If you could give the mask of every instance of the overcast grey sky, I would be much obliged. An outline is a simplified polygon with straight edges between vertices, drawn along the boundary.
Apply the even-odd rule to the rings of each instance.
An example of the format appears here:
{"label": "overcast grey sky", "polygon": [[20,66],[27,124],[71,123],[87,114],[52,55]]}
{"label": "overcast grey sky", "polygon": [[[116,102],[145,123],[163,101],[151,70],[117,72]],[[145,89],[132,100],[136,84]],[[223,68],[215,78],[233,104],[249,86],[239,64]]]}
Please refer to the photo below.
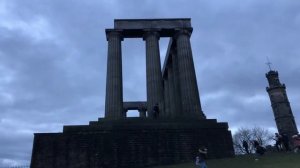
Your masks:
{"label": "overcast grey sky", "polygon": [[[150,18],[190,18],[194,29],[191,39],[200,97],[203,110],[208,118],[215,118],[219,121],[228,122],[231,130],[235,130],[240,127],[248,127],[259,126],[273,130],[275,126],[274,118],[266,90],[267,82],[264,74],[268,71],[266,57],[270,58],[273,69],[278,70],[281,82],[286,84],[287,92],[297,124],[300,125],[300,77],[300,1],[292,0],[226,0],[163,0],[159,1],[149,0],[64,0],[0,0],[0,166],[29,164],[31,156],[33,133],[38,132],[61,132],[63,125],[85,124],[104,115],[107,45],[104,28],[113,28],[113,19]],[[124,39],[123,44],[123,60],[124,100],[135,100],[140,101],[146,99],[145,68],[145,45],[142,39]],[[162,62],[165,55],[168,39],[161,38],[160,42]]]}

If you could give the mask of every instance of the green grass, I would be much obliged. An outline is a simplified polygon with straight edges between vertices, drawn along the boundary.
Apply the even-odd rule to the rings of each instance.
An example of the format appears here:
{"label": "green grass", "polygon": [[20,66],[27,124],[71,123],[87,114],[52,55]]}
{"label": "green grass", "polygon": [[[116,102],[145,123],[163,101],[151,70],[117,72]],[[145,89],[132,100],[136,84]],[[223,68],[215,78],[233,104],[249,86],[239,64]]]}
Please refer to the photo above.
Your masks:
{"label": "green grass", "polygon": [[[208,168],[300,168],[300,154],[288,153],[274,153],[270,154],[268,153],[263,156],[247,155],[241,156],[237,156],[233,158],[221,159],[217,159],[207,160],[207,164]],[[168,166],[152,167],[155,168],[194,168],[196,167],[194,163],[187,163],[185,164],[181,164]],[[259,160],[254,160],[257,159]]]}

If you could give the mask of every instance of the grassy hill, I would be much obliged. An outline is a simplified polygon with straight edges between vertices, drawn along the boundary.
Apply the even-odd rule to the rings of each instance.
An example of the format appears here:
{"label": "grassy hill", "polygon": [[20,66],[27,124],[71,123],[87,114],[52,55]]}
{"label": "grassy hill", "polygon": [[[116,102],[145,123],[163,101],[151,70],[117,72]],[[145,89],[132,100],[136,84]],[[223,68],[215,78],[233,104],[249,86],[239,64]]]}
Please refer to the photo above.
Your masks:
{"label": "grassy hill", "polygon": [[[300,168],[300,154],[288,153],[268,153],[263,156],[248,155],[238,156],[234,157],[236,158],[219,159],[207,160],[207,164],[208,168]],[[185,164],[181,164],[169,166],[152,167],[155,168],[195,168],[195,164],[193,163],[187,163]]]}

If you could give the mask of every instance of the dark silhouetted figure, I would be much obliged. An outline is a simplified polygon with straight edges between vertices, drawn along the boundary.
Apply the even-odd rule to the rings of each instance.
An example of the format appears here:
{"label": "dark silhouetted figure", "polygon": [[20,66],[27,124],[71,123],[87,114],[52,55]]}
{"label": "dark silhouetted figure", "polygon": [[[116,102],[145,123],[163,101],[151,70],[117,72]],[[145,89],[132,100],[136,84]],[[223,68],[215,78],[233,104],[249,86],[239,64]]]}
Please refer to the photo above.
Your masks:
{"label": "dark silhouetted figure", "polygon": [[156,103],[153,108],[153,118],[156,119],[159,117],[159,108],[158,103]]}
{"label": "dark silhouetted figure", "polygon": [[265,152],[265,148],[260,145],[257,140],[254,140],[253,143],[256,150],[256,153],[259,155],[263,155]]}
{"label": "dark silhouetted figure", "polygon": [[247,148],[249,148],[248,144],[244,139],[242,143],[243,144],[243,148],[244,148],[247,154],[249,154],[249,149]]}
{"label": "dark silhouetted figure", "polygon": [[275,134],[275,138],[273,139],[277,142],[275,144],[277,151],[282,151],[282,136],[280,134],[276,133]]}
{"label": "dark silhouetted figure", "polygon": [[258,141],[257,140],[253,140],[253,144],[256,149],[259,145]]}
{"label": "dark silhouetted figure", "polygon": [[287,135],[288,134],[283,134],[282,137],[282,141],[286,151],[291,151],[290,147],[289,146],[289,139]]}

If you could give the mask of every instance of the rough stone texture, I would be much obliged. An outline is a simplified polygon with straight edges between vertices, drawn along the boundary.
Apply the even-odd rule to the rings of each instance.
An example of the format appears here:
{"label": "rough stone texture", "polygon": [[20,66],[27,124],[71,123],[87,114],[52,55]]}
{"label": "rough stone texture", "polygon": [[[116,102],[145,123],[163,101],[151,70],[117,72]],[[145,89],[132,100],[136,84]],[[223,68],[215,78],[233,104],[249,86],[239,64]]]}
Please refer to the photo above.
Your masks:
{"label": "rough stone texture", "polygon": [[231,133],[227,131],[228,127],[227,123],[217,123],[216,120],[207,120],[203,121],[197,120],[155,120],[135,118],[118,121],[101,121],[92,123],[88,126],[64,126],[64,133],[41,133],[35,134],[34,141],[34,147],[32,157],[31,168],[97,168],[101,167],[118,168],[133,168],[177,163],[193,161],[197,153],[198,148],[203,145],[207,146],[209,150],[209,158],[232,157],[233,151],[231,137]]}
{"label": "rough stone texture", "polygon": [[175,37],[177,45],[177,53],[178,65],[179,73],[180,91],[183,116],[186,117],[194,117],[205,118],[201,108],[199,95],[194,66],[191,47],[190,42],[190,30],[186,29],[180,29]]}
{"label": "rough stone texture", "polygon": [[297,127],[291,108],[286,92],[286,89],[285,84],[281,84],[279,79],[278,76],[278,72],[276,71],[269,71],[266,75],[267,78],[269,83],[269,87],[266,88],[270,98],[273,111],[278,131],[281,134],[286,134],[290,137],[298,133]]}
{"label": "rough stone texture", "polygon": [[170,113],[169,118],[174,118],[176,114],[176,107],[175,96],[174,79],[173,69],[172,62],[168,67],[167,71],[169,72],[167,72],[168,78],[168,82],[169,80],[168,85],[170,90],[168,100],[169,98],[170,103],[169,105],[170,107],[170,111],[173,113]]}
{"label": "rough stone texture", "polygon": [[123,117],[123,106],[122,75],[122,63],[121,44],[122,36],[121,38],[121,33],[117,31],[107,31],[108,49],[107,69],[106,88],[105,109],[105,117],[109,119],[119,119]]}
{"label": "rough stone texture", "polygon": [[155,104],[157,103],[159,107],[160,111],[164,110],[163,89],[163,83],[161,71],[160,55],[159,46],[158,39],[159,41],[159,34],[154,30],[149,30],[145,32],[144,40],[146,41],[146,71],[147,93],[147,105],[148,113],[150,117],[153,117],[152,110]]}
{"label": "rough stone texture", "polygon": [[191,19],[187,18],[181,18],[177,19],[116,19],[114,22],[114,29],[119,29],[123,30],[123,34],[122,32],[123,37],[128,38],[136,38],[143,37],[144,35],[144,29],[157,29],[159,34],[160,34],[160,37],[172,37],[175,33],[175,28],[191,28]]}
{"label": "rough stone texture", "polygon": [[[163,112],[162,117],[166,117],[166,118],[170,116],[171,114],[170,103],[170,99],[169,101],[170,93],[169,82],[166,78],[164,81],[164,93],[165,107],[164,114]],[[168,79],[168,76],[167,77]]]}
{"label": "rough stone texture", "polygon": [[141,101],[136,101],[134,102],[123,102],[123,112],[125,117],[127,116],[126,114],[128,110],[138,110],[139,112],[139,116],[145,118],[146,116],[147,106],[147,102]]}
{"label": "rough stone texture", "polygon": [[190,28],[191,26],[190,18],[183,18],[175,19],[172,18],[168,19],[115,19],[114,26],[115,29],[131,29],[129,30],[136,29],[150,29],[154,28],[159,29],[172,29],[181,27],[182,28]]}
{"label": "rough stone texture", "polygon": [[173,77],[172,79],[174,96],[174,102],[173,106],[175,107],[174,110],[172,117],[174,118],[177,117],[181,117],[182,109],[181,101],[180,84],[179,74],[178,61],[177,54],[175,50],[177,49],[175,47],[171,52],[170,54],[172,55],[172,62],[171,60],[172,65]]}

